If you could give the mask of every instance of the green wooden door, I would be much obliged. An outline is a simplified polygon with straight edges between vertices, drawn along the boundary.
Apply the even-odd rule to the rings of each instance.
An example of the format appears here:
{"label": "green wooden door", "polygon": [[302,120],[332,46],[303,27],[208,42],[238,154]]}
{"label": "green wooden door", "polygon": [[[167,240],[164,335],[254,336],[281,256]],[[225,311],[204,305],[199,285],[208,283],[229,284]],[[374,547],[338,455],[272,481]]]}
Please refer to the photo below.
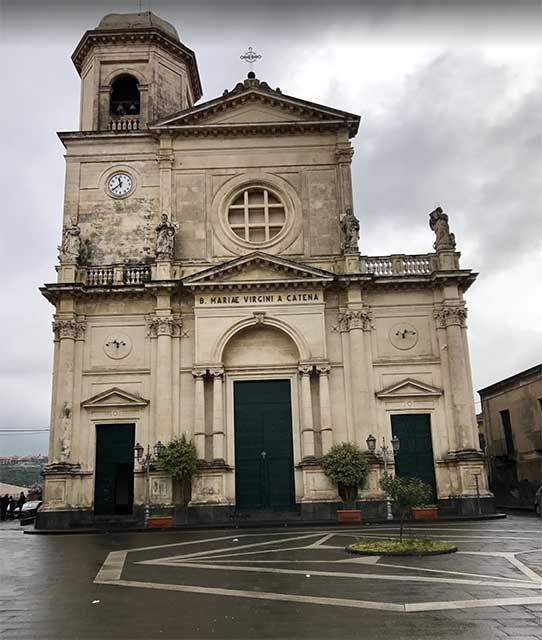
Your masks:
{"label": "green wooden door", "polygon": [[272,380],[268,381],[243,381],[234,383],[235,452],[236,464],[236,504],[238,508],[289,508],[295,504],[294,485],[290,385],[289,380]]}
{"label": "green wooden door", "polygon": [[405,415],[392,415],[392,434],[400,439],[400,448],[395,460],[395,471],[398,476],[416,477],[431,485],[433,492],[433,499],[436,500],[436,485],[431,434],[430,414],[407,414]]}
{"label": "green wooden door", "polygon": [[134,446],[135,424],[115,424],[113,425],[96,425],[96,455],[95,478],[94,512],[98,514],[131,514],[133,506],[134,466]]}

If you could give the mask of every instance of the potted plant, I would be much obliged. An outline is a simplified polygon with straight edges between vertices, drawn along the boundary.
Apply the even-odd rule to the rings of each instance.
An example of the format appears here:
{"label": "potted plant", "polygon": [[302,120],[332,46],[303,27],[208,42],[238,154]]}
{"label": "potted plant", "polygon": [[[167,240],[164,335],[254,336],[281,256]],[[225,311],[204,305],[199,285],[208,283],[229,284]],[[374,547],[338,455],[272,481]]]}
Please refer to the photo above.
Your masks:
{"label": "potted plant", "polygon": [[424,504],[417,506],[411,507],[411,511],[412,519],[416,520],[437,519],[438,515],[438,507],[433,504]]}
{"label": "potted plant", "polygon": [[[173,482],[173,498],[175,503],[185,507],[190,500],[191,494],[191,479],[198,466],[198,458],[195,446],[184,434],[179,438],[174,438],[166,445],[162,447],[158,455],[157,466],[160,470],[170,474]],[[173,525],[173,520],[170,516],[171,523],[169,526]]]}
{"label": "potted plant", "polygon": [[359,488],[364,486],[368,477],[369,467],[366,455],[359,447],[352,443],[341,443],[333,446],[330,450],[322,459],[321,463],[324,471],[338,486],[338,492],[346,508],[337,511],[337,520],[342,521],[359,521],[361,517],[361,511],[355,507]]}
{"label": "potted plant", "polygon": [[392,476],[386,473],[381,480],[380,484],[383,490],[387,492],[390,497],[393,501],[400,518],[400,543],[403,539],[403,531],[404,521],[407,515],[411,513],[411,509],[418,506],[426,504],[431,498],[432,494],[432,489],[430,485],[417,478]]}

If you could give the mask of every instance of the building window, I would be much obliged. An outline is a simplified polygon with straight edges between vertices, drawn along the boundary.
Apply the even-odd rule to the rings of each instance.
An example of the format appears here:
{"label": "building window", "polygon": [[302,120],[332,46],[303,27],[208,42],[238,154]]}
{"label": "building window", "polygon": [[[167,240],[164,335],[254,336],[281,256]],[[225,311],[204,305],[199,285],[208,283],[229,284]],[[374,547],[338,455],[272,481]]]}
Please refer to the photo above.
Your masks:
{"label": "building window", "polygon": [[140,100],[139,83],[133,76],[125,74],[120,76],[115,79],[111,86],[110,103],[110,115],[115,116],[134,116],[140,114]]}
{"label": "building window", "polygon": [[275,238],[285,226],[286,220],[286,208],[280,197],[274,192],[262,187],[250,187],[237,194],[232,201],[227,210],[227,219],[232,232],[242,240],[256,244],[266,242]]}
{"label": "building window", "polygon": [[503,428],[507,454],[510,455],[514,454],[515,450],[512,431],[510,414],[510,410],[504,410],[499,412],[500,413],[501,421]]}

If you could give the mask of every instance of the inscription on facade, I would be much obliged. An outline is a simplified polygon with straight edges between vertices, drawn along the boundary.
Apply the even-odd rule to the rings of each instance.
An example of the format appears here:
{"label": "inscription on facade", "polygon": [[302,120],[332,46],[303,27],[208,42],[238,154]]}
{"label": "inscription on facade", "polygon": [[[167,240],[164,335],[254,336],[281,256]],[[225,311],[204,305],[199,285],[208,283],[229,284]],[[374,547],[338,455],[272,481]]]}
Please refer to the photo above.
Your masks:
{"label": "inscription on facade", "polygon": [[197,306],[231,306],[254,305],[275,305],[279,304],[283,305],[305,303],[324,303],[323,294],[320,292],[299,292],[289,293],[244,294],[226,295],[203,294],[196,296],[196,302]]}

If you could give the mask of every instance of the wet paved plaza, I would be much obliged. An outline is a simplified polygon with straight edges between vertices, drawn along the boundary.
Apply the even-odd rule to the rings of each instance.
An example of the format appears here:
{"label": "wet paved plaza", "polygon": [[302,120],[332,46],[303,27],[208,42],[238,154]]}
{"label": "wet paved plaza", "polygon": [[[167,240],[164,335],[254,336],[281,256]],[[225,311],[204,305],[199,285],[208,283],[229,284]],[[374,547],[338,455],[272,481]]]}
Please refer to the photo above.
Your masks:
{"label": "wet paved plaza", "polygon": [[212,530],[192,532],[55,535],[24,535],[20,526],[1,522],[0,638],[384,638],[388,639],[423,638],[514,638],[542,640],[542,520],[527,516],[510,516],[505,520],[417,525],[417,534],[454,542],[460,550],[457,554],[420,558],[358,557],[347,554],[343,548],[361,535],[379,538],[397,534],[396,526],[282,528],[270,530]]}

